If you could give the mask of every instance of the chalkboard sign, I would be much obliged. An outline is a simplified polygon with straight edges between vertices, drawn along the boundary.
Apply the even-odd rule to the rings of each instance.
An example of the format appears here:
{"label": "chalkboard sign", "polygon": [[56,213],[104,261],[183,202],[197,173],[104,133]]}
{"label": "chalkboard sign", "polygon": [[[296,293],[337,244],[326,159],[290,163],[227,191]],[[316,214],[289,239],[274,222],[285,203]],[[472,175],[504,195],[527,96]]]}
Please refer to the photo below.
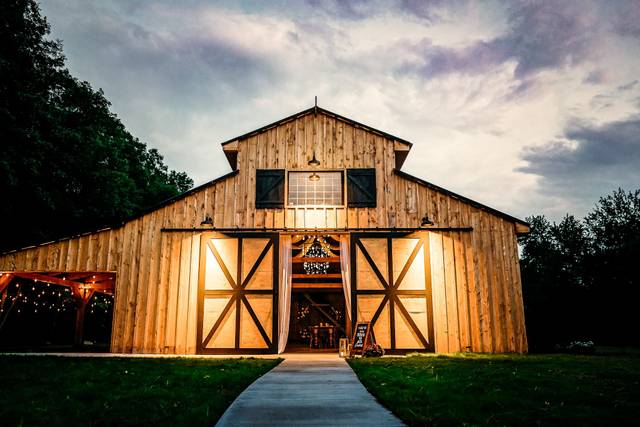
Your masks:
{"label": "chalkboard sign", "polygon": [[352,342],[350,355],[352,356],[358,354],[362,355],[367,346],[371,344],[371,327],[370,322],[358,322],[355,326]]}

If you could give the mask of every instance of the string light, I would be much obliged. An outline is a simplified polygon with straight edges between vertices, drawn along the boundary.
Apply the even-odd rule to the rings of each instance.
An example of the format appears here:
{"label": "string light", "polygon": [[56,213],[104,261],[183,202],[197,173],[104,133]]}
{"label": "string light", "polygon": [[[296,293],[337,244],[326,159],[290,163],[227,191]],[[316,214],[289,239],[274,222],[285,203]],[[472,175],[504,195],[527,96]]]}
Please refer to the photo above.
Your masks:
{"label": "string light", "polygon": [[[46,312],[61,313],[77,310],[77,301],[69,287],[60,285],[54,285],[41,281],[33,280],[28,282],[24,282],[16,281],[6,289],[6,297],[5,302],[0,304],[0,312],[10,314],[11,309],[7,309],[7,304],[16,305],[15,312],[23,314],[29,312],[41,314]],[[89,302],[89,311],[94,314],[99,313],[107,314],[112,310],[113,300],[113,295],[106,294],[99,292],[95,292]],[[92,289],[91,285],[85,285],[80,288],[86,290]],[[42,289],[42,286],[46,284],[46,288]],[[51,290],[49,293],[47,288]]]}

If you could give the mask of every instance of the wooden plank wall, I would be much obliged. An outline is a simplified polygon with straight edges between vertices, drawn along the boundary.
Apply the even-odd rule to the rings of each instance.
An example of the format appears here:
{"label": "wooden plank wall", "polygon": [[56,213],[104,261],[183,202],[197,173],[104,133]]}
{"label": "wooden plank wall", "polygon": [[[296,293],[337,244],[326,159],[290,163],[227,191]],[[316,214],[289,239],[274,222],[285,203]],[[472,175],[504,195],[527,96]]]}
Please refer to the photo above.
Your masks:
{"label": "wooden plank wall", "polygon": [[[162,232],[160,228],[195,228],[207,216],[212,217],[214,228],[305,228],[309,227],[368,228],[418,228],[425,213],[438,227],[473,227],[473,232],[431,233],[430,243],[432,252],[443,256],[431,256],[434,280],[442,283],[433,296],[442,299],[436,310],[437,352],[465,350],[496,352],[507,351],[523,351],[527,350],[515,229],[515,224],[436,190],[394,174],[395,160],[392,141],[322,114],[310,114],[241,141],[238,154],[239,173],[205,187],[185,197],[116,228],[101,231],[0,255],[0,271],[116,271],[116,302],[112,340],[112,352],[194,353],[195,347],[196,300],[199,232]],[[308,169],[307,158],[314,148],[323,168],[375,167],[378,197],[377,208],[344,209],[255,209],[255,168]]]}
{"label": "wooden plank wall", "polygon": [[434,318],[435,350],[441,353],[466,351],[481,352],[527,352],[527,345],[517,249],[513,224],[484,213],[472,213],[470,220],[474,228],[473,232],[429,232]]}
{"label": "wooden plank wall", "polygon": [[197,283],[200,233],[190,232],[161,233],[158,224],[161,216],[166,213],[175,214],[176,209],[160,210],[128,223],[121,228],[101,231],[0,256],[0,271],[109,271],[116,272],[115,302],[111,346],[111,352],[138,353],[196,353]]}

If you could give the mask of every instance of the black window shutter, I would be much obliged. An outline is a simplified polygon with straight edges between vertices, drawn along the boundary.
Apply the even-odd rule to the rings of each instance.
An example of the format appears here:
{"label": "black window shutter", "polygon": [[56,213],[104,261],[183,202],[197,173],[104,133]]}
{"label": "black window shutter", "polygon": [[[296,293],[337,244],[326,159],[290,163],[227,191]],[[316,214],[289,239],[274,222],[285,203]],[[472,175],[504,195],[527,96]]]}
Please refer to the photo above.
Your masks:
{"label": "black window shutter", "polygon": [[256,172],[256,200],[255,202],[256,208],[284,208],[285,173],[285,169],[258,169]]}
{"label": "black window shutter", "polygon": [[348,207],[376,207],[376,180],[375,169],[347,169],[347,195]]}

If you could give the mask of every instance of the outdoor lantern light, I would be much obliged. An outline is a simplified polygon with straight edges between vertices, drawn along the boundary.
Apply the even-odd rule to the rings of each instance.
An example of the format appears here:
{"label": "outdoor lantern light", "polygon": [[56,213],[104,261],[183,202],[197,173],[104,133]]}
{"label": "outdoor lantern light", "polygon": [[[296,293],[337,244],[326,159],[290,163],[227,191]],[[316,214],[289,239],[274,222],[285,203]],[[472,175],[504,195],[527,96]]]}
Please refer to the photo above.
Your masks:
{"label": "outdoor lantern light", "polygon": [[348,339],[346,338],[340,338],[339,343],[339,357],[344,358],[346,358],[348,354]]}
{"label": "outdoor lantern light", "polygon": [[213,222],[211,217],[207,215],[203,221],[201,223],[202,226],[207,225],[213,225]]}
{"label": "outdoor lantern light", "polygon": [[319,166],[321,161],[317,160],[315,150],[314,150],[312,159],[309,162],[308,160],[308,165],[313,166]]}
{"label": "outdoor lantern light", "polygon": [[434,224],[428,217],[426,214],[425,215],[421,220],[421,226],[432,225]]}

